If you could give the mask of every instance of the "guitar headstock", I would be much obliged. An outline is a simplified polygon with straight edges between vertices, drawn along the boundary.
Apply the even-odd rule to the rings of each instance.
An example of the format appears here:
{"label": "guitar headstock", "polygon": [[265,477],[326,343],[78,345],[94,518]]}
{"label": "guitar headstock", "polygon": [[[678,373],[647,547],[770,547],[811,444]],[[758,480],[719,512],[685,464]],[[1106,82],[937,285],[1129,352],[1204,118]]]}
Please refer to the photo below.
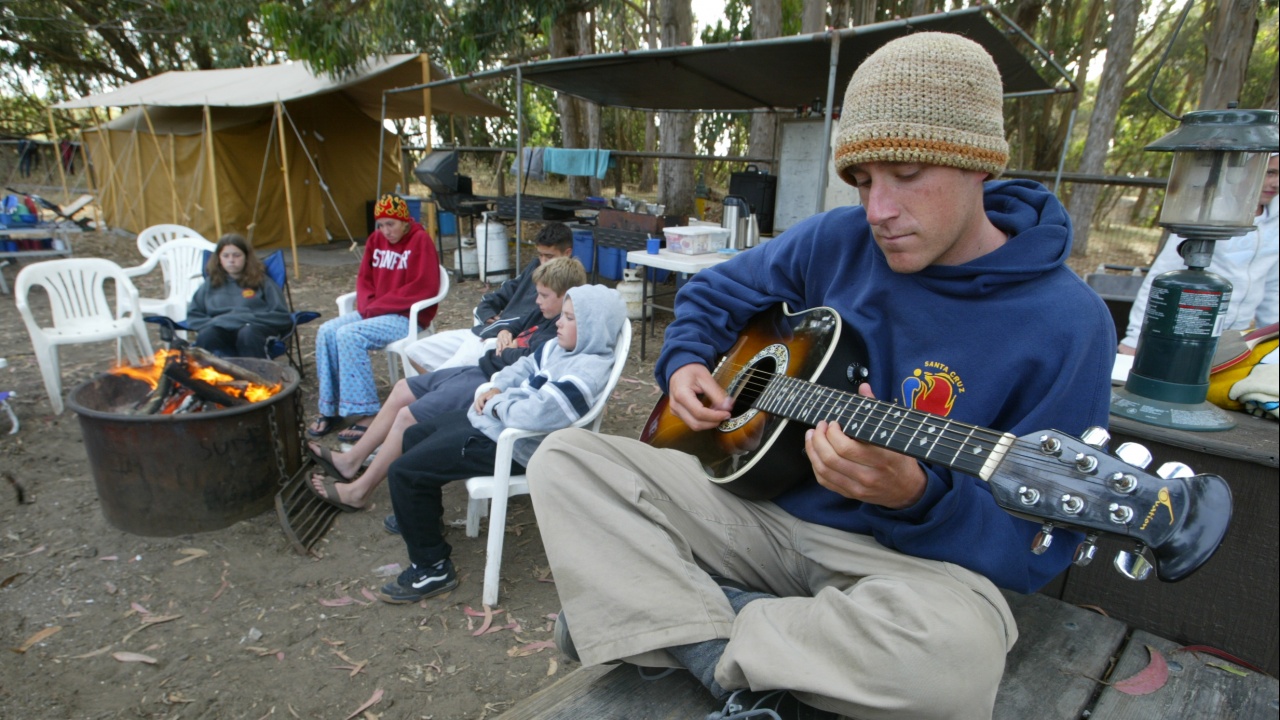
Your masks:
{"label": "guitar headstock", "polygon": [[1087,540],[1076,550],[1075,563],[1083,565],[1092,560],[1098,536],[1108,535],[1135,540],[1135,551],[1118,553],[1114,565],[1123,574],[1135,580],[1144,580],[1153,568],[1144,551],[1150,548],[1156,574],[1163,581],[1174,582],[1187,577],[1211,557],[1223,539],[1229,525],[1232,508],[1231,492],[1225,481],[1217,475],[1197,475],[1182,463],[1164,463],[1153,476],[1145,470],[1153,458],[1147,449],[1134,443],[1122,443],[1112,455],[1105,450],[1110,437],[1102,428],[1092,428],[1080,439],[1052,430],[1033,433],[1018,439],[989,482],[997,503],[1008,512],[1045,523],[1031,550],[1042,553],[1053,540],[1053,527],[1066,527],[1086,532]]}

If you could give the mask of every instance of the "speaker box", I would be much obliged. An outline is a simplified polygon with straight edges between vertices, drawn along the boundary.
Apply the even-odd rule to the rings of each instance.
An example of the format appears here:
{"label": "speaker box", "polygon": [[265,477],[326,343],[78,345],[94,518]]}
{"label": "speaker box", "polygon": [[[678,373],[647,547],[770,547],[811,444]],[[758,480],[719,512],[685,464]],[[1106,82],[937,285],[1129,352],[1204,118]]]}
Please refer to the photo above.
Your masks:
{"label": "speaker box", "polygon": [[773,234],[775,200],[777,188],[777,176],[761,171],[752,163],[744,171],[731,173],[728,194],[742,197],[756,216],[760,233],[766,235]]}

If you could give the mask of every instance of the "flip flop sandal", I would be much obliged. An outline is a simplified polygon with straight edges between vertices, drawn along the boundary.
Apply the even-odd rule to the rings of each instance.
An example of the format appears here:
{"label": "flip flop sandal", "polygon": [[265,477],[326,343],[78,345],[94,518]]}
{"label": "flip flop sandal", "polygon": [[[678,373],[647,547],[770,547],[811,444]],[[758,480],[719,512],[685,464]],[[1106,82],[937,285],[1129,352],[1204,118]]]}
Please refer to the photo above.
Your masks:
{"label": "flip flop sandal", "polygon": [[[339,418],[336,416],[318,416],[312,424],[306,428],[306,434],[310,437],[315,438],[319,438],[329,434],[333,429]],[[313,427],[318,427],[318,429],[313,429]]]}
{"label": "flip flop sandal", "polygon": [[349,478],[340,472],[333,463],[332,453],[329,448],[322,446],[317,450],[311,448],[309,443],[307,449],[313,461],[324,469],[329,477],[336,478],[338,482],[351,482],[355,477]]}
{"label": "flip flop sandal", "polygon": [[350,513],[361,511],[362,508],[346,504],[336,499],[338,495],[335,483],[331,477],[325,477],[322,482],[322,486],[324,490],[323,494],[315,489],[314,484],[310,481],[303,482],[307,489],[316,497],[327,504],[337,508],[343,512]]}
{"label": "flip flop sandal", "polygon": [[348,442],[356,442],[360,440],[368,430],[368,426],[358,424],[354,424],[338,432],[338,438],[343,441]]}

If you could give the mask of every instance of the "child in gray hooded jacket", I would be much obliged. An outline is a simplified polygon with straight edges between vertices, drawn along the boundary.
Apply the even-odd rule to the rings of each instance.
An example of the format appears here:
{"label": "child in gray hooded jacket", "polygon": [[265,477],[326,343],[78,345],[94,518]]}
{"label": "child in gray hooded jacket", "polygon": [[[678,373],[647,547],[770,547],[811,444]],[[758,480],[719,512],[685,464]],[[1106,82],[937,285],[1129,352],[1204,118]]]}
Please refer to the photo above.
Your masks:
{"label": "child in gray hooded jacket", "polygon": [[[450,556],[451,548],[441,534],[442,488],[451,481],[493,473],[499,434],[508,427],[547,432],[567,427],[586,414],[602,394],[613,366],[615,342],[626,318],[625,303],[616,291],[600,285],[574,287],[567,291],[555,341],[501,371],[477,391],[476,401],[471,410],[445,414],[405,430],[402,456],[389,467],[388,480],[397,524],[408,551],[411,566],[379,591],[379,598],[390,603],[409,603],[454,589],[458,581]],[[513,472],[521,472],[541,438],[519,439],[514,449]]]}

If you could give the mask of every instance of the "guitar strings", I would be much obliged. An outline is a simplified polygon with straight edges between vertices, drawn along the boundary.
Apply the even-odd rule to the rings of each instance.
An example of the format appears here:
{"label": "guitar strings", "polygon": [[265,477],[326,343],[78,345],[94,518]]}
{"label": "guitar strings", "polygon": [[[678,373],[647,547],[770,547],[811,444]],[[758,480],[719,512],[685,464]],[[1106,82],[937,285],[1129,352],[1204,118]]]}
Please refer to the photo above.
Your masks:
{"label": "guitar strings", "polygon": [[[896,405],[885,401],[823,386],[813,382],[756,367],[744,375],[735,390],[739,395],[745,390],[753,390],[760,399],[776,377],[794,386],[782,391],[792,390],[807,394],[813,409],[813,400],[817,402],[816,411],[837,415],[826,419],[839,421],[842,428],[847,430],[847,422],[843,421],[845,411],[850,412],[849,419],[856,421],[861,427],[871,423],[881,423],[896,411],[902,413],[906,419],[894,422],[915,435],[928,424],[928,419],[935,418],[945,424],[938,434],[928,433],[934,440],[932,447],[939,447],[953,454],[953,460],[958,459],[966,444],[982,445],[988,449],[994,448],[1007,434],[1001,432]],[[1032,442],[1016,438],[1004,455],[1005,459],[1016,465],[1029,468],[1046,465],[1057,467],[1070,466],[1070,462],[1056,456],[1045,454]],[[749,366],[731,363],[721,367],[739,371]],[[958,426],[965,431],[959,431],[951,426]],[[849,407],[855,400],[858,407]]]}

